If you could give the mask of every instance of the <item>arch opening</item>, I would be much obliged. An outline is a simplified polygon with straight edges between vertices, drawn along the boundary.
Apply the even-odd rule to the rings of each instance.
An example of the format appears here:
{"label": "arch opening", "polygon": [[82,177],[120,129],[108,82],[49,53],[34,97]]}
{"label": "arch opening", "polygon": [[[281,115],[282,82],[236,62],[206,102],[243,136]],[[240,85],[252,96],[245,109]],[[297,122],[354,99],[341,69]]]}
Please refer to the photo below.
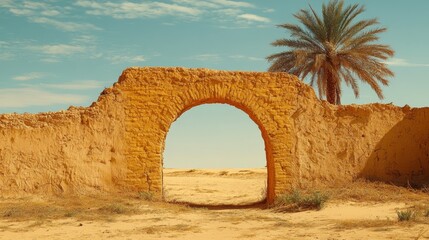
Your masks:
{"label": "arch opening", "polygon": [[[197,102],[184,108],[177,116],[170,126],[162,147],[163,157],[162,165],[163,169],[162,186],[162,192],[164,201],[183,202],[198,205],[247,205],[259,203],[272,203],[274,199],[274,166],[270,142],[266,131],[259,119],[246,107],[238,103],[216,99],[210,99]],[[221,117],[211,118],[216,115],[226,114]],[[231,145],[229,149],[225,149],[225,145]],[[225,121],[229,124],[222,126]],[[204,160],[200,153],[204,153]],[[192,119],[195,115],[198,119]],[[245,125],[237,127],[237,124]],[[199,136],[195,140],[195,135]]]}

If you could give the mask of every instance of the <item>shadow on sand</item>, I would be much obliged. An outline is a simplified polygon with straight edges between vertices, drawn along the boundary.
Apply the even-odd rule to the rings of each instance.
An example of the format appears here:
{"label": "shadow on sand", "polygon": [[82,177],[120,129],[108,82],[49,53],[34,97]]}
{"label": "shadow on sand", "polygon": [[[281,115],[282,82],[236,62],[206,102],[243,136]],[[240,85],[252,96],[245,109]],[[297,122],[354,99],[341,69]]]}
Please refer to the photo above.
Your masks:
{"label": "shadow on sand", "polygon": [[262,200],[262,201],[254,203],[240,205],[226,204],[219,204],[215,205],[205,204],[199,204],[184,202],[170,202],[168,203],[172,203],[190,207],[193,208],[202,208],[212,210],[218,210],[239,209],[267,209],[268,205],[266,200]]}

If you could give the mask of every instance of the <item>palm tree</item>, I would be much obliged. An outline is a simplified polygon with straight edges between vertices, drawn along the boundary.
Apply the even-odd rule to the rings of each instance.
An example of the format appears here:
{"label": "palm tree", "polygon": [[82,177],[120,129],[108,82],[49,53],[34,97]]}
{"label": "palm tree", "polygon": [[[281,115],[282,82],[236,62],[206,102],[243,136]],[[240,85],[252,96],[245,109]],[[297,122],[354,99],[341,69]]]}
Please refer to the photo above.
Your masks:
{"label": "palm tree", "polygon": [[372,28],[378,23],[377,19],[354,21],[356,17],[364,11],[364,7],[357,4],[345,7],[343,0],[331,0],[328,5],[322,4],[322,16],[318,15],[310,5],[310,10],[301,10],[294,15],[305,27],[293,24],[282,24],[277,26],[287,29],[292,33],[290,39],[280,39],[273,42],[272,46],[286,46],[290,50],[268,56],[267,60],[272,63],[268,71],[288,72],[304,79],[311,75],[310,86],[317,85],[320,99],[325,97],[330,104],[341,104],[341,82],[343,81],[353,89],[355,97],[359,98],[359,87],[357,83],[357,78],[370,85],[380,99],[384,98],[379,84],[388,85],[387,77],[391,77],[395,74],[382,62],[395,53],[389,46],[373,43],[379,39],[377,35],[386,31],[386,28]]}

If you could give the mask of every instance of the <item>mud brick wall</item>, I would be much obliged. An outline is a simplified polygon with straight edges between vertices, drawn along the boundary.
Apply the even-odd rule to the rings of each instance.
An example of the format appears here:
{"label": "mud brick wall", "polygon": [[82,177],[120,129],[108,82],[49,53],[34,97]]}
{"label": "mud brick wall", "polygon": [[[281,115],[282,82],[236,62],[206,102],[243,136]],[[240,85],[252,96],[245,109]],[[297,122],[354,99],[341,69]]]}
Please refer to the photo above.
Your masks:
{"label": "mud brick wall", "polygon": [[268,202],[272,201],[276,194],[290,189],[342,184],[361,178],[366,178],[403,184],[424,185],[429,182],[429,108],[413,108],[379,104],[336,106],[317,99],[312,88],[293,76],[283,73],[233,72],[198,69],[148,67],[126,69],[112,87],[104,90],[97,102],[86,108],[71,108],[66,111],[35,114],[0,114],[0,187],[2,195],[33,193],[74,194],[84,194],[94,192],[149,191],[162,198],[162,171],[164,144],[171,124],[183,113],[196,105],[216,103],[229,104],[246,113],[259,127],[265,146],[268,175]]}

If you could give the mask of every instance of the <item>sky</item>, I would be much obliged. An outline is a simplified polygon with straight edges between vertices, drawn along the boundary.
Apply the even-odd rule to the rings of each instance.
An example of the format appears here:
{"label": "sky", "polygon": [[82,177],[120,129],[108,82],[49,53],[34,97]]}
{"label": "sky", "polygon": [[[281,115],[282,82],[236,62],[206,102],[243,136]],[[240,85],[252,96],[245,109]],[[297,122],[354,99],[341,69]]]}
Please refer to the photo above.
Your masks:
{"label": "sky", "polygon": [[[289,37],[289,33],[275,26],[282,23],[297,23],[292,14],[311,5],[317,12],[324,0],[280,0],[258,1],[207,0],[123,1],[94,1],[86,0],[64,1],[56,0],[34,1],[0,0],[0,113],[56,111],[73,106],[89,106],[104,88],[112,86],[124,69],[131,66],[166,66],[201,67],[226,70],[265,71],[269,65],[265,57],[286,49],[269,46],[274,40]],[[351,90],[343,89],[342,104],[362,104],[375,102],[390,103],[401,106],[407,104],[414,107],[429,106],[429,46],[428,16],[429,0],[400,1],[380,0],[353,1],[345,0],[346,4],[359,3],[367,8],[360,18],[378,18],[381,27],[387,27],[388,31],[380,35],[380,43],[390,45],[396,52],[395,56],[387,61],[396,77],[390,78],[390,87],[383,87],[385,99],[381,101],[366,85],[361,84],[361,95],[359,99],[355,99]],[[235,144],[238,153],[249,152],[247,165],[264,165],[263,148],[248,147],[263,143],[259,130],[245,113],[226,105],[203,105],[190,110],[174,123],[168,135],[165,155],[172,159],[181,154],[173,152],[199,137],[187,137],[181,128],[196,134],[201,131],[199,127],[210,126],[212,121],[234,131],[209,131],[205,141],[193,141],[194,149],[204,149],[203,143],[211,139],[219,139],[218,133],[231,133],[213,144],[217,144],[218,159],[226,159],[237,154],[221,150]],[[235,136],[245,136],[250,132],[256,133],[255,142],[245,147],[236,141]],[[201,154],[194,159],[207,157]]]}

